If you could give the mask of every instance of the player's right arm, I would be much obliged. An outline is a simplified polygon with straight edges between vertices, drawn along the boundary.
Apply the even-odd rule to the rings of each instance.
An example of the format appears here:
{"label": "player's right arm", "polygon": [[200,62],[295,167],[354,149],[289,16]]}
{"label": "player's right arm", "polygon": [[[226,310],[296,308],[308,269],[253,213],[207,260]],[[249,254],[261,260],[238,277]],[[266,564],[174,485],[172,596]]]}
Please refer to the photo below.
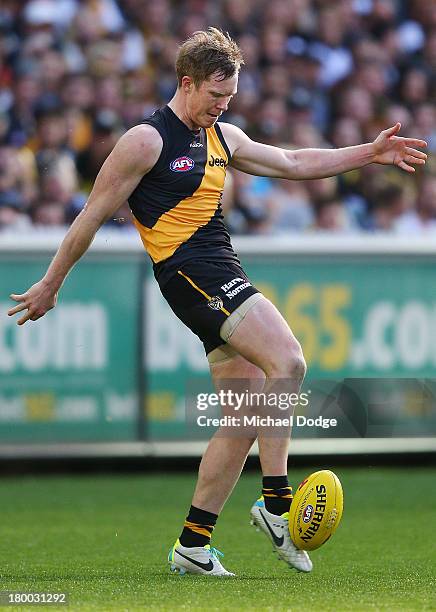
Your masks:
{"label": "player's right arm", "polygon": [[162,140],[158,132],[150,125],[140,125],[131,129],[122,136],[104,163],[95,181],[92,191],[84,208],[70,227],[44,277],[23,294],[11,294],[10,298],[19,303],[8,311],[9,317],[21,311],[26,311],[17,322],[20,326],[29,320],[37,320],[56,305],[58,292],[71,268],[88,249],[99,227],[114,214],[132,193],[143,176],[155,165],[163,146]]}

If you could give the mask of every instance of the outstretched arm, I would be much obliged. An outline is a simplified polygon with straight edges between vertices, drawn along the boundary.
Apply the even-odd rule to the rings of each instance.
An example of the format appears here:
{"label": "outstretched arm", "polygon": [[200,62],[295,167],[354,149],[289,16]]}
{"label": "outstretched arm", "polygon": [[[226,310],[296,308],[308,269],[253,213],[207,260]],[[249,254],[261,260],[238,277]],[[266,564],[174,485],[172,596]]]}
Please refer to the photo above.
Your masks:
{"label": "outstretched arm", "polygon": [[426,147],[427,143],[420,139],[397,137],[402,124],[398,123],[394,126],[381,132],[374,142],[348,147],[336,149],[312,149],[288,150],[255,142],[237,127],[229,124],[221,124],[224,136],[232,151],[232,158],[231,165],[239,170],[254,175],[297,180],[325,178],[346,172],[372,163],[393,164],[408,172],[415,172],[414,165],[424,165],[427,155],[414,147]]}
{"label": "outstretched arm", "polygon": [[19,303],[8,311],[9,317],[19,312],[26,311],[17,322],[20,326],[29,320],[37,320],[56,305],[57,294],[71,268],[88,249],[99,227],[123,204],[133,191],[143,175],[151,169],[158,159],[162,146],[161,138],[155,129],[145,124],[133,128],[121,137],[99,172],[86,205],[70,227],[44,277],[23,294],[11,294],[10,298]]}

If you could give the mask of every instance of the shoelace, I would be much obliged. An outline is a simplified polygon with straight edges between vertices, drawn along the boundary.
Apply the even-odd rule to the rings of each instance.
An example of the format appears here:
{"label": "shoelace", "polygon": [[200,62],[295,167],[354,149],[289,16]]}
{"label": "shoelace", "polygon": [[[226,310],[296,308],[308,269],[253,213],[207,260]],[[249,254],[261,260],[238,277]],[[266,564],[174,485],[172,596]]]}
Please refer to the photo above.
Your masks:
{"label": "shoelace", "polygon": [[209,555],[210,557],[214,557],[217,561],[219,561],[219,557],[224,557],[224,553],[223,553],[214,547],[210,547],[210,545],[208,549]]}

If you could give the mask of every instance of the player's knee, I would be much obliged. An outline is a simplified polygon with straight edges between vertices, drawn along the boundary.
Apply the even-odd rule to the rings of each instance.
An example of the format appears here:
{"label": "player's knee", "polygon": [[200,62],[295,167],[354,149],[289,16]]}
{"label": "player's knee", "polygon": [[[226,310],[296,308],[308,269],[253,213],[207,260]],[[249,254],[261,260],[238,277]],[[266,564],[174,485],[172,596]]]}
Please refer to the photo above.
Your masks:
{"label": "player's knee", "polygon": [[302,382],[305,376],[307,368],[306,364],[300,345],[289,347],[281,353],[277,352],[277,359],[271,364],[267,374],[269,378],[288,378],[300,383]]}
{"label": "player's knee", "polygon": [[301,349],[291,354],[288,359],[288,376],[296,381],[301,383],[304,379],[307,369],[306,363]]}
{"label": "player's knee", "polygon": [[302,381],[303,380],[306,374],[307,370],[307,365],[300,346],[299,354],[297,360],[297,368],[301,377]]}

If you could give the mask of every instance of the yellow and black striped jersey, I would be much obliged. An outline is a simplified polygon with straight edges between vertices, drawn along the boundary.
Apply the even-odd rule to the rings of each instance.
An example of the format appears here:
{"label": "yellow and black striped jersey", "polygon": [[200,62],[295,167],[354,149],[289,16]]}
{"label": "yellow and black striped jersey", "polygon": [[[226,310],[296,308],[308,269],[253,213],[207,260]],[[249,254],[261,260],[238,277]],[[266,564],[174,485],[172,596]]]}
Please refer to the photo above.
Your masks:
{"label": "yellow and black striped jersey", "polygon": [[162,137],[163,147],[158,160],[152,170],[145,175],[129,198],[129,204],[138,230],[145,248],[152,260],[156,278],[161,286],[188,261],[195,259],[213,261],[239,261],[230,243],[230,237],[224,224],[221,206],[221,198],[228,164],[231,156],[219,125],[193,132],[183,123],[169,107],[165,106],[143,122],[154,127]]}

